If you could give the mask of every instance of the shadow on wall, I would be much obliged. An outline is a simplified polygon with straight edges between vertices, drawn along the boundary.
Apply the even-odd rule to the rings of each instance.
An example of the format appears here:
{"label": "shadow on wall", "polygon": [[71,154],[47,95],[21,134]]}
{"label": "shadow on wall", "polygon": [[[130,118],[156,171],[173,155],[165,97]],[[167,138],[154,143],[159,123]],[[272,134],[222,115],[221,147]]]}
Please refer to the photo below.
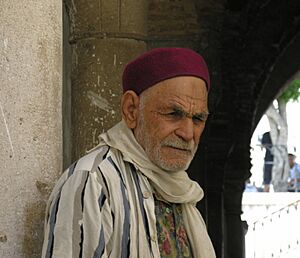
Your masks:
{"label": "shadow on wall", "polygon": [[38,190],[41,195],[41,200],[30,204],[27,204],[25,208],[25,220],[24,224],[25,226],[24,231],[23,249],[23,253],[25,258],[40,258],[41,256],[43,240],[44,228],[44,224],[46,205],[49,196],[52,189],[54,185],[46,182],[37,180],[36,182],[36,186]]}
{"label": "shadow on wall", "polygon": [[25,212],[25,223],[23,247],[23,253],[25,258],[34,258],[41,257],[42,245],[43,239],[43,235],[44,223],[44,219],[46,204],[44,201],[40,201],[26,205]]}

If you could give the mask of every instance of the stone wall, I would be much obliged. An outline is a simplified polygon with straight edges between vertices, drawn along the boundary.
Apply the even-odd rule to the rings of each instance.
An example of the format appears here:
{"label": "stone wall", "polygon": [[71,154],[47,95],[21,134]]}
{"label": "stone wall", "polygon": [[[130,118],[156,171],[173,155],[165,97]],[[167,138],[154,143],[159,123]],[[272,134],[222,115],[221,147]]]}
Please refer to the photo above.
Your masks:
{"label": "stone wall", "polygon": [[25,257],[32,258],[40,256],[45,205],[45,201],[48,197],[49,191],[61,170],[62,160],[62,111],[61,107],[62,93],[62,7],[60,1],[20,1],[2,0],[0,7],[0,174],[0,257],[6,258],[11,257]]}

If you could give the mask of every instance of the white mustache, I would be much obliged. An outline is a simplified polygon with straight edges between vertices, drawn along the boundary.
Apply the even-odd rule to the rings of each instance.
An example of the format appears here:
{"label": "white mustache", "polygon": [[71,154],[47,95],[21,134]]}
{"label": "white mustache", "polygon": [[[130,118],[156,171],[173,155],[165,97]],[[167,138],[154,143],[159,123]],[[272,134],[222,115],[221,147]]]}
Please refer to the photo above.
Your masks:
{"label": "white mustache", "polygon": [[188,151],[193,152],[195,149],[195,145],[194,141],[189,142],[185,142],[184,140],[178,138],[176,139],[170,139],[166,138],[162,143],[162,147],[163,146],[171,147]]}

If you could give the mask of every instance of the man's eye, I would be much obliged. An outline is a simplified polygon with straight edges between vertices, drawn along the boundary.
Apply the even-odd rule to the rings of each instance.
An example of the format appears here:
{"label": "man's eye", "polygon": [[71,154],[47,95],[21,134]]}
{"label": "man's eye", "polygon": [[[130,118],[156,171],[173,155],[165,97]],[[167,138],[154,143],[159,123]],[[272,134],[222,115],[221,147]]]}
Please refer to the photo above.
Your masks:
{"label": "man's eye", "polygon": [[194,116],[192,119],[195,124],[197,124],[201,122],[202,122],[206,121],[200,117],[196,116],[198,117]]}
{"label": "man's eye", "polygon": [[172,118],[179,119],[183,117],[184,115],[184,113],[179,111],[173,111],[169,113],[167,113],[167,117],[168,116]]}
{"label": "man's eye", "polygon": [[192,118],[195,123],[201,122],[205,122],[207,120],[208,116],[208,114],[204,113],[202,114],[200,114],[196,116],[192,116],[194,117]]}

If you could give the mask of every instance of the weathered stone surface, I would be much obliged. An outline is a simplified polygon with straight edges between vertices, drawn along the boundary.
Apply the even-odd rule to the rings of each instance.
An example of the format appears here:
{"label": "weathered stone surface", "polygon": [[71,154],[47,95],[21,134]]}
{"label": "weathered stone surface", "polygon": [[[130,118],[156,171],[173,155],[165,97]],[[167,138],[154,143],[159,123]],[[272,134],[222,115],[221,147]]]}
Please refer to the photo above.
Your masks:
{"label": "weathered stone surface", "polygon": [[149,36],[159,37],[181,35],[198,34],[201,28],[198,23],[196,10],[195,1],[189,0],[184,1],[160,0],[151,0],[149,4],[149,25],[148,32]]}
{"label": "weathered stone surface", "polygon": [[108,129],[121,120],[120,109],[120,101],[122,93],[121,80],[122,72],[126,63],[138,54],[146,50],[146,44],[144,40],[147,33],[147,15],[148,5],[146,0],[134,1],[130,0],[96,1],[66,1],[67,11],[69,18],[71,57],[71,70],[72,70],[70,91],[72,96],[71,101],[71,110],[72,130],[71,134],[72,144],[70,152],[72,161],[77,159],[98,143],[98,136],[104,131]]}
{"label": "weathered stone surface", "polygon": [[67,6],[71,22],[70,26],[73,38],[74,37],[84,38],[87,34],[97,37],[103,37],[105,33],[112,34],[116,37],[132,37],[130,36],[145,37],[145,35],[147,24],[146,20],[148,8],[147,1],[145,0],[134,1],[130,0],[113,0],[109,1],[101,0],[97,1],[93,0],[74,0],[76,1],[65,0]]}
{"label": "weathered stone surface", "polygon": [[124,67],[126,63],[137,55],[145,50],[145,43],[126,39],[105,39],[99,40],[95,39],[91,40],[80,41],[74,49],[73,55],[76,57],[74,65],[72,91],[73,143],[73,159],[77,159],[89,149],[97,145],[98,141],[98,136],[121,120],[120,103],[122,93],[121,76]]}
{"label": "weathered stone surface", "polygon": [[61,94],[62,90],[62,47],[62,32],[61,11],[62,7],[60,1],[9,1],[3,0],[0,6],[0,115],[0,230],[0,257],[26,257],[31,258],[40,257],[45,201],[45,197],[40,194],[36,186],[36,180],[50,183],[55,180],[61,170],[62,156]]}

